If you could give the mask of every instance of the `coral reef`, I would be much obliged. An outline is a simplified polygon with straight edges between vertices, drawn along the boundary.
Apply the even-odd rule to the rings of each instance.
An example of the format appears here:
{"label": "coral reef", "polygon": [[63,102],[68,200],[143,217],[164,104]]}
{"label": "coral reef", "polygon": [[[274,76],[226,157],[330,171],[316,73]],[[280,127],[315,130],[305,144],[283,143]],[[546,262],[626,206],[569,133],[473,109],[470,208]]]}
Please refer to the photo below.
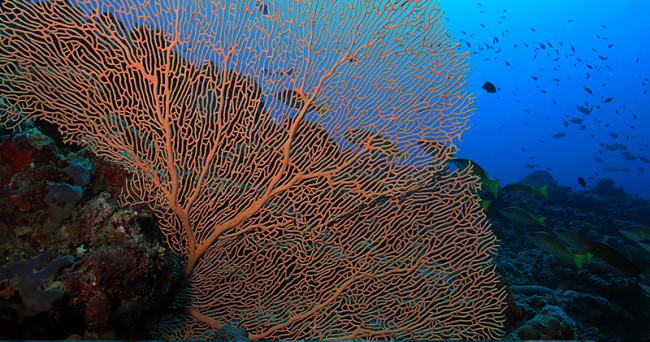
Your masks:
{"label": "coral reef", "polygon": [[508,282],[508,291],[514,302],[509,304],[506,310],[510,317],[515,317],[507,335],[506,339],[614,339],[647,340],[650,336],[650,330],[644,322],[650,320],[650,297],[638,284],[643,280],[630,275],[595,257],[581,269],[570,263],[536,247],[526,236],[537,228],[524,226],[499,215],[499,208],[514,206],[522,207],[537,215],[547,217],[546,231],[551,232],[558,229],[568,229],[581,239],[599,241],[618,250],[639,267],[646,270],[650,268],[650,255],[637,245],[623,237],[618,230],[632,224],[650,225],[650,202],[626,193],[609,180],[601,180],[596,187],[577,192],[572,191],[569,187],[559,185],[547,171],[540,171],[525,177],[521,182],[537,186],[548,185],[549,199],[527,196],[516,196],[505,191],[499,193],[499,199],[491,203],[489,215],[495,231],[501,242],[501,248],[496,260],[498,270]]}
{"label": "coral reef", "polygon": [[532,319],[526,323],[526,325],[519,327],[514,334],[521,340],[572,340],[576,339],[576,323],[564,313],[560,307],[551,305],[545,305],[543,309]]}
{"label": "coral reef", "polygon": [[[177,262],[160,244],[156,224],[145,208],[122,208],[117,205],[115,196],[128,175],[110,167],[84,150],[76,151],[49,138],[33,126],[19,134],[0,136],[1,165],[10,165],[0,170],[0,217],[0,261],[0,339],[48,338],[142,338],[136,328],[126,326],[121,318],[131,316],[170,282],[170,271]],[[101,168],[96,168],[93,161],[97,161]]]}
{"label": "coral reef", "polygon": [[[56,286],[50,284],[60,269],[68,266],[73,263],[74,257],[69,255],[56,257],[56,250],[50,249],[29,260],[24,260],[20,255],[16,254],[12,255],[4,266],[0,266],[0,282],[2,289],[3,296],[6,300],[13,297],[19,300],[21,305],[16,305],[15,300],[11,303],[21,316],[30,317],[43,312],[47,312],[51,310],[54,303],[63,298],[64,291]],[[16,296],[12,296],[15,292]]]}

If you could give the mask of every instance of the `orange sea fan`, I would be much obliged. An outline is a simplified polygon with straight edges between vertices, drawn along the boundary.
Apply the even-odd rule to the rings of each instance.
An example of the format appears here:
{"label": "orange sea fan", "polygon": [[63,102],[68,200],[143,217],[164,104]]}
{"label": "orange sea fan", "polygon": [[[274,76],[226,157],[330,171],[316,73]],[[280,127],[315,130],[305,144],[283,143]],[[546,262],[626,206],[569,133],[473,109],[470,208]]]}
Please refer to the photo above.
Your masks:
{"label": "orange sea fan", "polygon": [[[88,147],[95,153],[118,164],[133,175],[123,197],[124,203],[145,202],[155,211],[168,248],[185,260],[184,272],[166,304],[174,308],[169,315],[153,323],[151,333],[158,338],[215,338],[215,331],[226,324],[244,328],[252,339],[494,339],[501,335],[503,290],[499,288],[491,259],[497,244],[475,196],[476,180],[465,170],[450,171],[445,164],[450,155],[443,147],[433,157],[420,147],[423,141],[450,147],[466,128],[474,99],[464,88],[468,60],[444,28],[440,9],[428,1],[277,1],[260,6],[258,1],[119,1],[111,2],[52,0],[34,3],[22,0],[5,0],[0,6],[0,124],[16,127],[21,120],[38,118],[58,125],[65,139]],[[347,132],[370,131],[361,142],[346,139]],[[282,93],[299,96],[283,102]]]}

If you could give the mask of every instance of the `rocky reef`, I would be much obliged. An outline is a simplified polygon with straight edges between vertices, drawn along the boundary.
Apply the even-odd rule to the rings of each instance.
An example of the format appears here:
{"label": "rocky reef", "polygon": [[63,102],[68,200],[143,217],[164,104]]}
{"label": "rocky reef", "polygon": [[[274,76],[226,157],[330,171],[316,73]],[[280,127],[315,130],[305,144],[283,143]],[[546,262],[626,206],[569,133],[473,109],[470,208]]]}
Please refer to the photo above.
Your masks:
{"label": "rocky reef", "polygon": [[[519,182],[539,187],[546,185],[548,189],[548,198],[513,193],[503,189],[489,206],[488,215],[502,246],[495,260],[499,271],[507,281],[507,288],[513,300],[506,310],[510,327],[506,339],[605,339],[650,340],[650,329],[646,323],[650,320],[650,296],[641,285],[647,282],[644,275],[636,276],[625,272],[625,268],[613,266],[608,260],[594,256],[590,257],[581,268],[570,262],[537,247],[528,236],[531,232],[542,231],[553,235],[559,230],[569,231],[579,240],[577,246],[572,247],[572,252],[587,254],[584,250],[580,250],[580,241],[597,241],[610,247],[624,256],[624,262],[629,262],[642,271],[650,269],[650,253],[621,234],[621,228],[632,225],[650,226],[650,201],[628,194],[609,179],[602,179],[592,188],[574,191],[570,187],[559,185],[547,171],[540,171],[529,175]],[[545,217],[545,228],[514,221],[500,214],[500,209],[514,206],[523,208],[537,217]]]}
{"label": "rocky reef", "polygon": [[0,269],[0,339],[127,338],[143,337],[134,329],[129,329],[129,319],[144,306],[171,281],[170,276],[178,263],[165,249],[160,242],[155,221],[145,207],[119,206],[117,200],[121,186],[129,179],[126,173],[80,149],[57,142],[43,133],[35,125],[29,125],[21,133],[11,134],[7,131],[0,139]]}

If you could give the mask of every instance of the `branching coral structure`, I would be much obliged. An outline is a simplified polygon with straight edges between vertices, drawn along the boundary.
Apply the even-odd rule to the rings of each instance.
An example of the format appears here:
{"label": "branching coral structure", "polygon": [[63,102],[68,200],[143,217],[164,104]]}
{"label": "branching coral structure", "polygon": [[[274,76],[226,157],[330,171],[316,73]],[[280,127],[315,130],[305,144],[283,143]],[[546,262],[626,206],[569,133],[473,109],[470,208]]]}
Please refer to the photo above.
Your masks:
{"label": "branching coral structure", "polygon": [[88,147],[97,155],[119,165],[132,174],[122,200],[126,203],[146,203],[155,213],[168,248],[184,260],[184,268],[159,317],[150,324],[152,336],[163,338],[217,338],[216,332],[225,325],[245,329],[250,339],[493,339],[501,335],[503,293],[491,262],[497,244],[476,198],[477,179],[464,169],[450,170],[448,162],[473,110],[473,97],[464,90],[468,60],[444,28],[441,10],[431,1],[275,1],[260,7],[252,1],[211,2],[149,1],[42,1],[6,0],[0,7],[0,96],[5,101],[0,123],[10,127],[25,119],[40,119],[58,125],[66,141]]}

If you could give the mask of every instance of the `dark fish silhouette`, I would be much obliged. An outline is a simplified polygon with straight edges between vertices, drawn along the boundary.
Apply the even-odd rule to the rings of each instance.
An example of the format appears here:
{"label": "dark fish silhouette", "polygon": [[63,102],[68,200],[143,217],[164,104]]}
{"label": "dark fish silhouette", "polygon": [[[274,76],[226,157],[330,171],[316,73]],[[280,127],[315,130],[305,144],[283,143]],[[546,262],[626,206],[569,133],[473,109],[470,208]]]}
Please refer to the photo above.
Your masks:
{"label": "dark fish silhouette", "polygon": [[259,10],[263,15],[267,15],[269,14],[268,7],[264,2],[258,1],[257,1],[255,5],[255,8]]}
{"label": "dark fish silhouette", "polygon": [[544,185],[538,188],[526,183],[511,183],[501,188],[502,192],[503,191],[525,195],[527,195],[531,197],[538,196],[548,199],[548,185]]}
{"label": "dark fish silhouette", "polygon": [[559,258],[570,262],[580,269],[584,264],[584,263],[589,261],[589,255],[585,253],[574,253],[568,245],[558,237],[556,235],[543,231],[537,231],[528,234],[529,239],[539,248],[554,255]]}
{"label": "dark fish silhouette", "polygon": [[578,111],[586,115],[592,114],[591,113],[591,109],[583,106],[577,105]]}
{"label": "dark fish silhouette", "polygon": [[593,93],[591,89],[585,86],[584,87],[585,91],[589,94],[592,95]]}
{"label": "dark fish silhouette", "polygon": [[481,88],[485,90],[486,90],[487,93],[496,93],[497,89],[496,89],[495,85],[488,81],[486,81]]}
{"label": "dark fish silhouette", "polygon": [[516,222],[523,223],[529,225],[536,225],[540,226],[545,227],[545,217],[537,217],[528,211],[522,208],[514,206],[510,206],[512,207],[507,207],[500,210],[500,213],[507,218]]}
{"label": "dark fish silhouette", "polygon": [[624,255],[620,252],[612,247],[603,243],[596,241],[584,241],[580,244],[586,251],[600,258],[610,265],[620,270],[633,276],[638,277],[641,275],[642,270]]}
{"label": "dark fish silhouette", "polygon": [[577,182],[578,180],[578,182],[581,186],[582,188],[586,188],[587,186],[587,184],[583,177],[578,177]]}
{"label": "dark fish silhouette", "polygon": [[602,102],[607,103],[608,103],[612,101],[614,99],[610,97],[611,98],[607,98]]}
{"label": "dark fish silhouette", "polygon": [[554,138],[557,139],[562,138],[567,136],[567,134],[563,132],[561,132],[551,135],[553,139]]}

